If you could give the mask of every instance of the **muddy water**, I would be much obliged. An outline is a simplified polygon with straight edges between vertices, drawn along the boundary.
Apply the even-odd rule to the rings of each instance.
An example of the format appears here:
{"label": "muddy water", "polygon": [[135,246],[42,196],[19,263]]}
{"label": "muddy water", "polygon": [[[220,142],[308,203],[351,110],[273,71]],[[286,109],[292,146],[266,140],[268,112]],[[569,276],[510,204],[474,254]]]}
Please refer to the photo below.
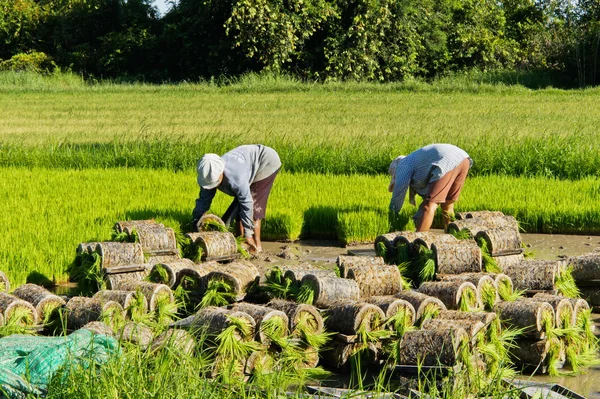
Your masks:
{"label": "muddy water", "polygon": [[[356,254],[374,255],[372,244],[349,247],[344,247],[333,241],[322,241],[308,240],[290,244],[271,242],[263,243],[264,253],[255,261],[263,270],[277,264],[296,264],[303,261],[314,262],[333,267],[337,256],[348,254],[350,250]],[[536,259],[555,259],[560,256],[575,256],[590,252],[596,248],[600,248],[600,236],[592,236],[533,234],[522,234],[523,242]],[[590,369],[585,375],[556,377],[540,376],[519,376],[519,378],[535,381],[560,384],[588,398],[595,398],[600,399],[600,366]],[[293,259],[283,259],[276,255],[281,254],[285,246],[289,247],[288,251]],[[600,314],[595,314],[596,330],[600,334]]]}

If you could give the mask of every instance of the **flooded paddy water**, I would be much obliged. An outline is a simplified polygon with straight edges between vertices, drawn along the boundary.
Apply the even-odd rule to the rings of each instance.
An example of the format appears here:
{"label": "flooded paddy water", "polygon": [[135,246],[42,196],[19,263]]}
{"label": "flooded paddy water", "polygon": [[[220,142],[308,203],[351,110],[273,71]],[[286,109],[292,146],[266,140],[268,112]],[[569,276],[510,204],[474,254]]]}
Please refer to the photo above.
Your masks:
{"label": "flooded paddy water", "polygon": [[[292,264],[304,261],[321,263],[325,267],[335,265],[337,256],[352,253],[359,255],[374,255],[373,245],[369,244],[346,247],[339,245],[336,241],[307,240],[294,243],[268,242],[263,243],[264,252],[254,262],[264,270],[278,264]],[[578,235],[523,234],[522,234],[522,239],[528,250],[538,259],[555,259],[562,256],[575,256],[590,252],[596,248],[600,248],[600,236]],[[588,398],[595,398],[600,399],[600,366],[588,370],[586,374],[574,376],[564,376],[552,377],[540,375],[531,377],[523,375],[518,378],[531,379],[531,381],[559,384]],[[593,315],[596,326],[596,333],[600,336],[600,312]],[[280,257],[284,256],[289,259]]]}

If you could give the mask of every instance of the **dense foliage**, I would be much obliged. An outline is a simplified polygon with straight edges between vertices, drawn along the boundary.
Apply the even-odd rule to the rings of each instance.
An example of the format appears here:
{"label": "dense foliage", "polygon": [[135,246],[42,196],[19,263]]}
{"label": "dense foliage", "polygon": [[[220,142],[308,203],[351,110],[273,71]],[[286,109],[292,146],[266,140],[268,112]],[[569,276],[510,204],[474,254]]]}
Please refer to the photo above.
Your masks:
{"label": "dense foliage", "polygon": [[[597,1],[537,0],[178,0],[162,18],[148,0],[0,0],[0,69],[39,69],[39,57],[46,57],[46,70],[51,71],[56,67],[99,78],[142,79],[151,81],[182,80],[238,75],[250,71],[286,72],[311,80],[355,80],[396,81],[411,77],[430,77],[472,69],[530,71],[551,76],[553,84],[574,85],[598,84],[598,61],[600,37],[600,8]],[[22,60],[32,53],[31,66]]]}

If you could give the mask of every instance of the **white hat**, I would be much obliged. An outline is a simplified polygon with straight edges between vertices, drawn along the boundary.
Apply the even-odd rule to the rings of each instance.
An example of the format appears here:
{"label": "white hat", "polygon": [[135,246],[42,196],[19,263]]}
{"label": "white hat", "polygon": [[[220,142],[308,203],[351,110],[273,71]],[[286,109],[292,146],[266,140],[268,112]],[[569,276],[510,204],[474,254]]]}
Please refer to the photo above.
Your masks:
{"label": "white hat", "polygon": [[388,189],[388,191],[392,191],[393,187],[395,183],[395,179],[396,169],[400,161],[406,157],[407,156],[401,155],[396,158],[391,162],[389,167],[388,172],[391,176],[391,180]]}
{"label": "white hat", "polygon": [[220,182],[220,177],[224,170],[225,163],[219,155],[210,153],[204,155],[199,161],[197,165],[197,181],[200,187],[207,189],[212,189],[218,186]]}

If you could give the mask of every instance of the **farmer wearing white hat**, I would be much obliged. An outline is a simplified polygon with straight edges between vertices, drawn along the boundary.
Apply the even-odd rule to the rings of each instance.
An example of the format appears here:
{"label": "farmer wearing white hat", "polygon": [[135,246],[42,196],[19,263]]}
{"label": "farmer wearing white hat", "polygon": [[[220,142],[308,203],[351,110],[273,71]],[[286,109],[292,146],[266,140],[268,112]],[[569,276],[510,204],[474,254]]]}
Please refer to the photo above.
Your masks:
{"label": "farmer wearing white hat", "polygon": [[414,218],[417,231],[428,231],[432,225],[435,212],[438,206],[441,205],[444,224],[447,226],[450,220],[450,216],[454,214],[454,202],[459,199],[460,194],[469,170],[472,165],[472,160],[465,151],[451,144],[431,144],[415,151],[406,156],[399,156],[391,162],[389,169],[391,179],[388,191],[393,193],[390,205],[390,211],[396,215],[401,209],[405,200],[407,191],[409,191],[409,202],[415,206],[415,194],[419,194],[423,199]]}
{"label": "farmer wearing white hat", "polygon": [[274,180],[281,167],[280,159],[276,151],[269,147],[262,145],[242,145],[228,152],[221,157],[216,154],[205,154],[199,161],[197,165],[197,181],[200,187],[200,194],[193,212],[193,226],[196,226],[198,220],[209,210],[217,189],[235,198],[223,217],[224,222],[229,226],[234,219],[239,219],[241,230],[253,252],[262,252],[260,236],[261,228],[261,220],[264,218],[268,199]]}

